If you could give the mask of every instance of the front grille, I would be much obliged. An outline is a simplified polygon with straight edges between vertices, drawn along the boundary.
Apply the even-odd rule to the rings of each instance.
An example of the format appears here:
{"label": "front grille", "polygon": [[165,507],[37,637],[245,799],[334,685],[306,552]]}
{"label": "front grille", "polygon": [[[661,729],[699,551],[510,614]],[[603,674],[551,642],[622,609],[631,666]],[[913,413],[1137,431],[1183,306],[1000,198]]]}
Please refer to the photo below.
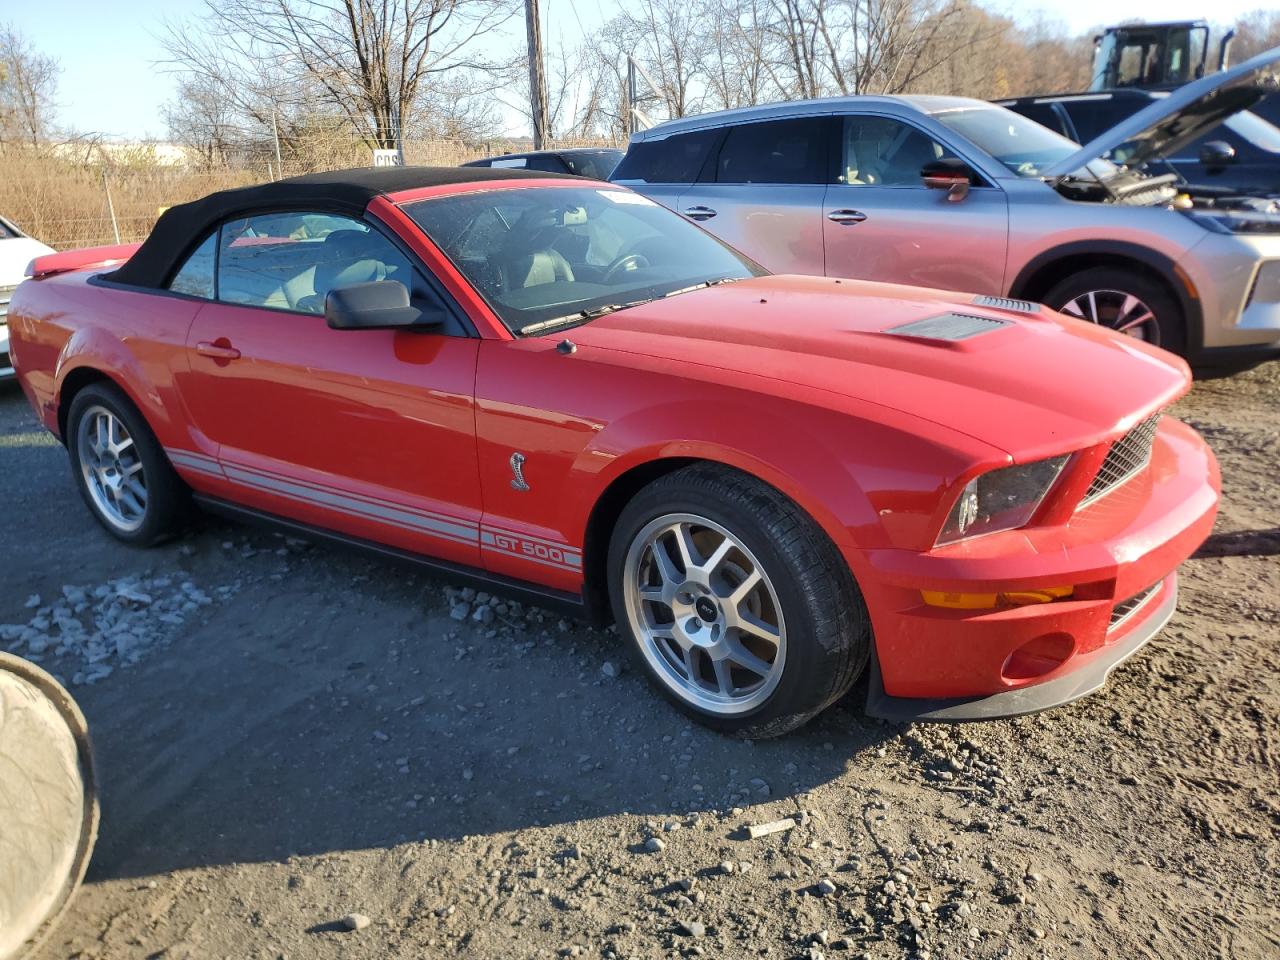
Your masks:
{"label": "front grille", "polygon": [[1039,305],[1025,300],[984,295],[978,295],[973,298],[972,304],[1017,312],[1030,313],[1039,313]]}
{"label": "front grille", "polygon": [[5,324],[10,302],[13,293],[16,289],[16,286],[0,286],[0,324]]}
{"label": "front grille", "polygon": [[968,339],[994,330],[1009,323],[1009,321],[957,313],[948,313],[937,316],[900,325],[886,330],[889,334],[947,341],[956,341]]}
{"label": "front grille", "polygon": [[1117,489],[1144,469],[1150,459],[1154,437],[1162,414],[1158,412],[1140,423],[1112,444],[1097,474],[1093,479],[1079,507],[1083,507]]}
{"label": "front grille", "polygon": [[1113,631],[1137,614],[1155,594],[1160,587],[1160,583],[1156,583],[1117,605],[1112,610],[1108,630]]}

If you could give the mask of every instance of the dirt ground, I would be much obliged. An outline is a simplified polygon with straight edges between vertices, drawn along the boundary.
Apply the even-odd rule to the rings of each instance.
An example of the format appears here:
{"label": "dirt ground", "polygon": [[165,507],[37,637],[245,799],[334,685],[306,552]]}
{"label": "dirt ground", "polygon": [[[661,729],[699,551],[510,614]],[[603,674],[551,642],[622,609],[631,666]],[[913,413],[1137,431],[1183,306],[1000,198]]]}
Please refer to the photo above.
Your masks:
{"label": "dirt ground", "polygon": [[[460,594],[403,567],[207,520],[188,538],[152,552],[131,551],[107,540],[74,494],[63,450],[39,432],[16,388],[0,388],[0,466],[6,479],[0,621],[30,639],[33,619],[99,616],[123,637],[116,654],[38,655],[74,686],[95,736],[104,794],[103,828],[94,864],[66,920],[40,958],[620,957],[1243,958],[1280,956],[1280,671],[1280,417],[1280,362],[1242,376],[1199,384],[1175,412],[1202,430],[1222,461],[1225,498],[1216,533],[1183,571],[1181,608],[1167,629],[1088,700],[1041,716],[961,727],[884,725],[861,717],[862,687],[796,736],[751,745],[692,727],[627,670],[615,636],[495,599]],[[761,839],[746,839],[743,827],[790,816],[797,826]]]}

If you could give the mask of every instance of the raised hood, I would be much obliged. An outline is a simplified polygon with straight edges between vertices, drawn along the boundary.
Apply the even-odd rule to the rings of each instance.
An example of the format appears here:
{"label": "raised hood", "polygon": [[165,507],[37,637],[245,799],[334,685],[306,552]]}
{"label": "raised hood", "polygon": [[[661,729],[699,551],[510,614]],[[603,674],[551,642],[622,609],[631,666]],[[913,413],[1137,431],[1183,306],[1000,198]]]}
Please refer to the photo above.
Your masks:
{"label": "raised hood", "polygon": [[1154,102],[1098,136],[1069,157],[1045,170],[1044,175],[1051,178],[1077,173],[1089,163],[1101,158],[1124,163],[1129,169],[1176,152],[1210,131],[1234,114],[1249,109],[1268,94],[1280,94],[1280,47],[1258,55],[1228,70],[1212,74],[1176,89],[1167,97]]}
{"label": "raised hood", "polygon": [[570,337],[583,346],[667,359],[692,372],[700,365],[771,380],[778,395],[799,396],[834,407],[844,398],[885,407],[949,428],[1025,461],[1092,444],[1168,404],[1190,385],[1186,366],[1175,356],[1095,326],[1043,310],[1032,313],[983,305],[964,295],[894,285],[776,275],[700,290],[618,312],[573,330]]}

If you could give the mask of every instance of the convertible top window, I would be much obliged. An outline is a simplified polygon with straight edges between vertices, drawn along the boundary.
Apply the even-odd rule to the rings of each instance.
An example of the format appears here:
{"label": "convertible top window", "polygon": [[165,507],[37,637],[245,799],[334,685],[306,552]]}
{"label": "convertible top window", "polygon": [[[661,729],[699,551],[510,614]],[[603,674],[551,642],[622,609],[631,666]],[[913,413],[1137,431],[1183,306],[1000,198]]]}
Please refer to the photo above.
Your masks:
{"label": "convertible top window", "polygon": [[512,332],[528,331],[550,321],[580,321],[710,282],[761,275],[765,271],[696,226],[636,193],[599,186],[578,188],[519,188],[461,194],[405,204],[404,209],[462,272]]}

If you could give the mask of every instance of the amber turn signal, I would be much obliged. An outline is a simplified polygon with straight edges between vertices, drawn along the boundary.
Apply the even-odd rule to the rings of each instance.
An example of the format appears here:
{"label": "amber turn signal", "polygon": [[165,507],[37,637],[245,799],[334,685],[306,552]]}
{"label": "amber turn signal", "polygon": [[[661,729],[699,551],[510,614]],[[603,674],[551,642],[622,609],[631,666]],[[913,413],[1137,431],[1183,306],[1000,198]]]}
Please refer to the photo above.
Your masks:
{"label": "amber turn signal", "polygon": [[1071,597],[1074,588],[1070,586],[1042,588],[1035,590],[1013,591],[998,593],[961,593],[938,591],[921,591],[924,603],[930,606],[954,609],[993,609],[999,607],[1019,606],[1046,603]]}

